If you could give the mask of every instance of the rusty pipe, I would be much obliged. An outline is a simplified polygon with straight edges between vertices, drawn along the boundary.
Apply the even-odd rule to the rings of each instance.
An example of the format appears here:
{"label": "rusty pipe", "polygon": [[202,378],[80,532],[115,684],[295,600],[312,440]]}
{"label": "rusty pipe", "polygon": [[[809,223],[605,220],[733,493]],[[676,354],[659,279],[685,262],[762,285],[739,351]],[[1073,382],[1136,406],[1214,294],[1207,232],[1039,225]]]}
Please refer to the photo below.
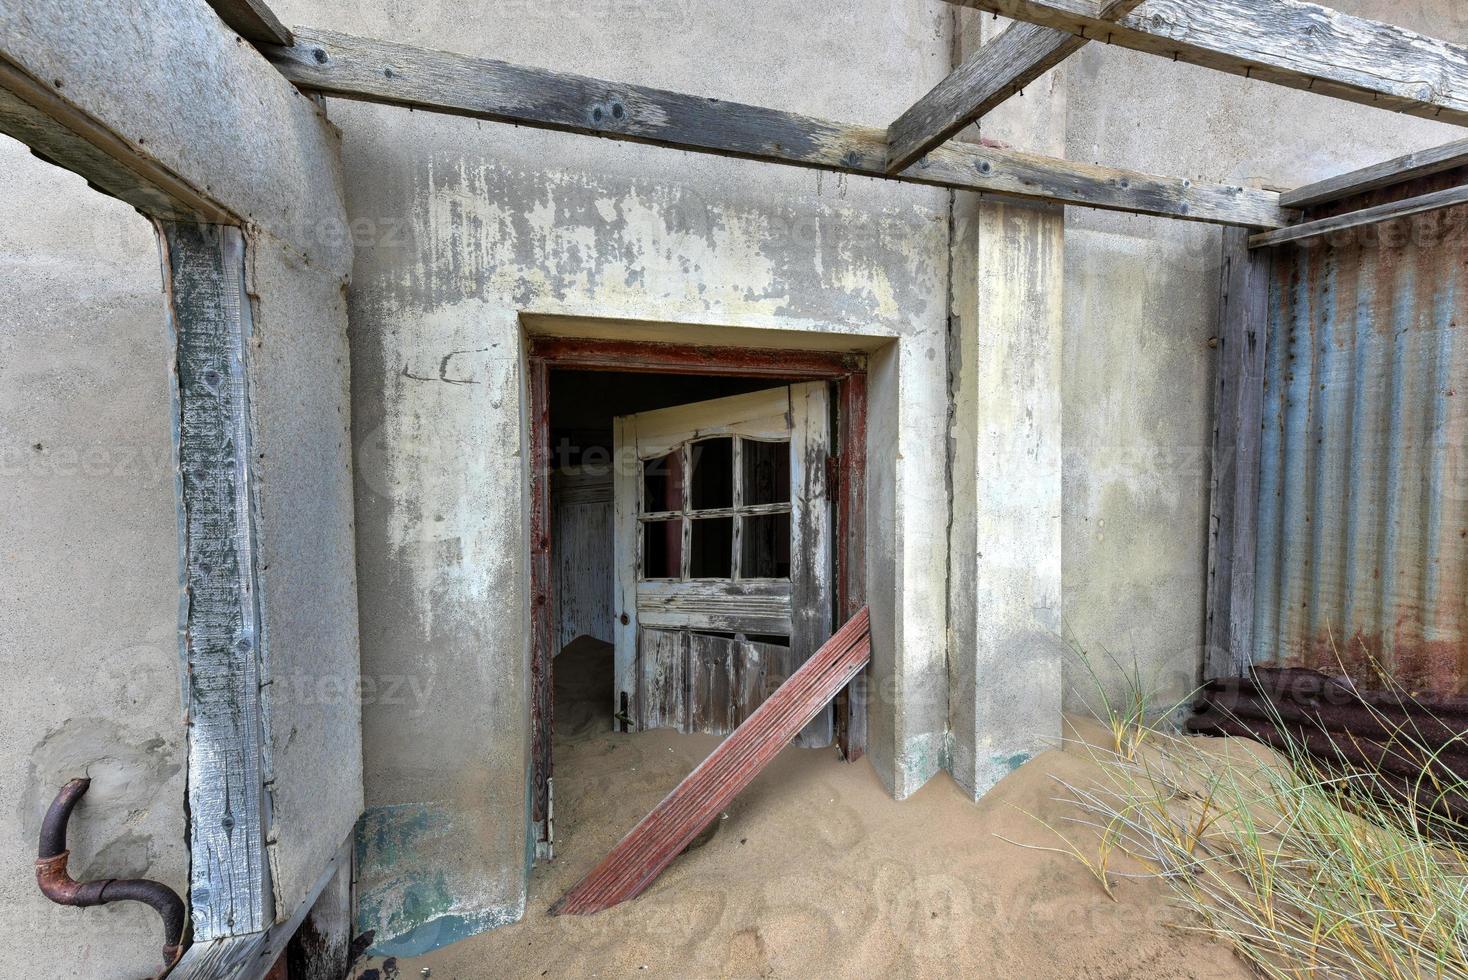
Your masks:
{"label": "rusty pipe", "polygon": [[78,882],[68,872],[67,828],[72,812],[89,787],[90,779],[78,778],[70,781],[60,791],[48,810],[42,824],[36,868],[38,884],[44,895],[56,904],[79,907],[99,906],[118,901],[136,901],[152,907],[163,920],[165,939],[163,950],[165,972],[172,968],[181,956],[186,920],[184,902],[172,889],[160,882],[142,879],[104,879]]}

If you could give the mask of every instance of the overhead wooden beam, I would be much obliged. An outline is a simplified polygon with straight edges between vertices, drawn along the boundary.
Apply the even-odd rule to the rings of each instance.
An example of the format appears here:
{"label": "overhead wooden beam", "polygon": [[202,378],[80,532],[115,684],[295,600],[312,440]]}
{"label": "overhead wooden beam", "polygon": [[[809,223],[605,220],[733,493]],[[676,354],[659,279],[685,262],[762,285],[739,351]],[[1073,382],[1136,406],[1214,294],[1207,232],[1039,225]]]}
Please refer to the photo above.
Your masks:
{"label": "overhead wooden beam", "polygon": [[[974,53],[888,128],[888,173],[900,172],[968,125],[975,122],[1051,70],[1089,42],[1082,36],[1029,23],[1015,24]],[[1109,0],[1102,9],[1101,16],[1115,20],[1141,4],[1145,0]]]}
{"label": "overhead wooden beam", "polygon": [[292,33],[281,22],[263,0],[209,0],[210,4],[227,26],[246,39],[256,44],[271,44],[288,46],[293,43]]}
{"label": "overhead wooden beam", "polygon": [[1254,228],[1285,227],[1296,214],[1280,208],[1276,192],[1149,175],[976,145],[949,143],[900,174],[888,174],[886,130],[831,122],[787,112],[322,31],[299,28],[295,46],[261,48],[286,77],[304,89],[336,96],[722,155],[1119,211]]}
{"label": "overhead wooden beam", "polygon": [[990,11],[1156,55],[1422,117],[1468,125],[1468,48],[1381,22],[1351,16],[1321,5],[1293,0],[1151,0],[1117,22],[1106,21],[1096,0],[947,0],[954,4]]}
{"label": "overhead wooden beam", "polygon": [[1309,222],[1253,236],[1249,241],[1250,248],[1260,248],[1313,238],[1396,219],[1444,209],[1468,203],[1468,186],[1460,186],[1345,214]]}
{"label": "overhead wooden beam", "polygon": [[1309,208],[1351,197],[1418,178],[1433,175],[1468,165],[1468,139],[1419,151],[1283,193],[1280,201],[1288,207]]}

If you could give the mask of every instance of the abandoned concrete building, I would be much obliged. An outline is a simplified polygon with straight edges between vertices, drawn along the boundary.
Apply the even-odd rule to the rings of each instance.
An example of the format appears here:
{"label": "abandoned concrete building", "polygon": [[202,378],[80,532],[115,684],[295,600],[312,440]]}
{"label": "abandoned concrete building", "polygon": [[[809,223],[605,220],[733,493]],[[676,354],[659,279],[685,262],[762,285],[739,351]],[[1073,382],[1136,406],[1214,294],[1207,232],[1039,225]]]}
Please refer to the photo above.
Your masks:
{"label": "abandoned concrete building", "polygon": [[[62,909],[37,888],[34,847],[67,877],[67,838],[46,853],[46,810],[71,779],[70,876],[153,880],[187,903],[188,934],[166,936],[173,976],[266,976],[306,927],[316,939],[290,976],[343,976],[352,939],[374,956],[412,957],[509,924],[561,897],[534,887],[535,868],[569,860],[580,877],[605,855],[565,851],[557,809],[552,680],[558,652],[586,646],[615,736],[657,729],[745,738],[740,774],[788,742],[865,761],[886,798],[903,801],[945,772],[972,801],[1060,738],[1062,716],[1089,703],[1070,649],[1105,650],[1157,679],[1165,703],[1256,663],[1311,663],[1330,627],[1363,637],[1410,683],[1457,696],[1467,682],[1460,461],[1468,431],[1464,228],[1468,206],[1468,11],[1453,0],[1339,0],[1339,12],[1296,0],[907,0],[467,4],[419,0],[0,0],[0,373],[3,641],[13,693],[0,733],[7,976],[136,977],[159,971],[159,916],[140,900]],[[1106,663],[1101,687],[1121,689],[1124,669]]]}

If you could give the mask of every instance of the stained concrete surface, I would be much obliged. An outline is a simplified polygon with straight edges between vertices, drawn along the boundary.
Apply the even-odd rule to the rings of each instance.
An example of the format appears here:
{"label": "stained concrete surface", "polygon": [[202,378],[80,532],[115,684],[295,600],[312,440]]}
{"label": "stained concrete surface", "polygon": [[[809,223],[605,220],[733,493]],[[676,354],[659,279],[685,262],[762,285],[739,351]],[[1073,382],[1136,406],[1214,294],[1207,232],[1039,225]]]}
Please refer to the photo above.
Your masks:
{"label": "stained concrete surface", "polygon": [[127,206],[88,189],[80,178],[44,163],[8,137],[0,137],[0,501],[0,647],[9,693],[0,732],[0,889],[9,947],[0,974],[111,980],[149,976],[161,965],[162,924],[154,912],[132,903],[87,910],[61,908],[44,899],[35,884],[33,863],[42,815],[59,788],[72,777],[89,775],[94,782],[71,822],[71,871],[78,877],[152,877],[186,893],[189,860],[184,822],[186,752],[178,652],[178,537],[168,404],[171,343],[163,319],[157,248],[150,224]]}

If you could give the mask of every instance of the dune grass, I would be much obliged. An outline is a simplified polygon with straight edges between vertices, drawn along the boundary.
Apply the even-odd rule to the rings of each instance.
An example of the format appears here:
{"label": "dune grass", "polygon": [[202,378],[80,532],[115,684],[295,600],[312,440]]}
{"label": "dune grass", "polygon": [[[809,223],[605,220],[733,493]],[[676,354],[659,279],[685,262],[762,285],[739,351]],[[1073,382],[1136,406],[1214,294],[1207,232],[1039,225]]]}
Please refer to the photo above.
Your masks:
{"label": "dune grass", "polygon": [[1293,736],[1277,751],[1246,740],[1184,737],[1148,721],[1149,693],[1132,686],[1123,704],[1097,713],[1112,735],[1108,745],[1081,743],[1099,767],[1100,778],[1090,784],[1060,782],[1073,809],[1069,827],[1052,827],[1064,845],[1055,849],[1082,862],[1113,899],[1116,879],[1130,875],[1161,877],[1196,916],[1194,928],[1227,942],[1263,975],[1271,977],[1412,978],[1468,978],[1468,827],[1441,812],[1440,802],[1456,793],[1468,800],[1468,782],[1433,764],[1447,747],[1428,744],[1414,728],[1398,729],[1391,747],[1421,762],[1422,776],[1405,791],[1379,771],[1322,764]]}

